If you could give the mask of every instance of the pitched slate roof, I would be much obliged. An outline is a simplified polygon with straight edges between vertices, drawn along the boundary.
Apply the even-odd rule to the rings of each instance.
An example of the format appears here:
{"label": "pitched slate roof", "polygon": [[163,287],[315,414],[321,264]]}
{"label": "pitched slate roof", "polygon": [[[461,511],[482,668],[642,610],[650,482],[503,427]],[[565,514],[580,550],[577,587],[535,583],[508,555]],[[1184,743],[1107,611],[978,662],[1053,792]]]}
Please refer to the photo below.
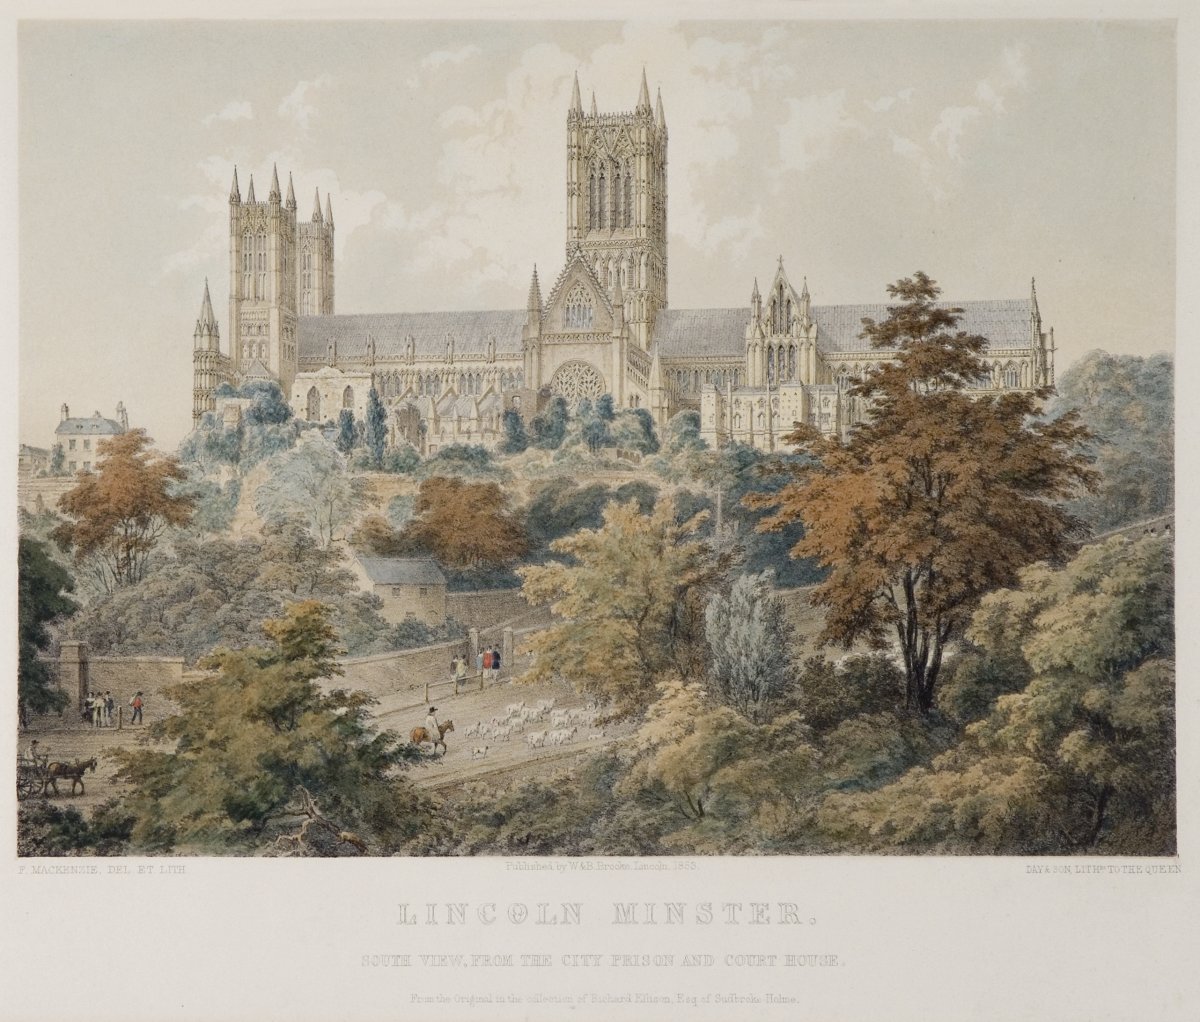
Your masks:
{"label": "pitched slate roof", "polygon": [[[1026,347],[1030,341],[1031,300],[1023,299],[944,302],[939,305],[964,309],[957,328],[971,334],[978,334],[987,338],[991,348]],[[818,351],[873,351],[871,344],[860,337],[863,317],[868,317],[878,322],[886,318],[889,306],[883,303],[873,304],[825,306],[813,306],[810,311],[818,329]]]}
{"label": "pitched slate roof", "polygon": [[55,430],[55,434],[68,435],[118,435],[125,432],[124,428],[114,420],[100,416],[98,412],[88,418],[68,418],[60,422]]}
{"label": "pitched slate roof", "polygon": [[357,359],[366,357],[368,333],[375,339],[377,358],[402,357],[408,336],[413,338],[416,356],[420,358],[441,357],[444,353],[447,340],[453,337],[455,354],[486,354],[488,336],[494,337],[497,355],[520,354],[526,310],[410,313],[388,313],[299,317],[297,333],[299,358],[326,358],[330,341],[336,342],[338,358]]}
{"label": "pitched slate roof", "polygon": [[[656,319],[654,340],[662,357],[713,356],[741,357],[745,349],[745,329],[751,316],[747,307],[732,308],[665,310]],[[965,332],[986,336],[993,348],[1024,347],[1029,342],[1031,306],[1029,299],[944,302],[964,309],[959,328]],[[811,306],[811,315],[817,326],[818,350],[828,352],[873,351],[871,344],[860,337],[864,316],[880,321],[886,317],[889,305],[878,304]]]}
{"label": "pitched slate roof", "polygon": [[370,580],[377,584],[400,585],[446,585],[446,579],[434,560],[427,558],[393,558],[358,555],[358,559]]}

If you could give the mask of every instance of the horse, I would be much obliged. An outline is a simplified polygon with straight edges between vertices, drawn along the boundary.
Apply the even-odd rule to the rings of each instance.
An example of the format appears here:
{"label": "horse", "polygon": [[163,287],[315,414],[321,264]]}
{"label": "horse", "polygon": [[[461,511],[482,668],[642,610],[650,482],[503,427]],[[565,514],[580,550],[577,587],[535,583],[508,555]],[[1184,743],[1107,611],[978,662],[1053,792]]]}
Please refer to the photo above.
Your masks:
{"label": "horse", "polygon": [[444,755],[446,751],[445,734],[455,730],[453,720],[448,720],[438,726],[439,734],[435,740],[424,726],[414,727],[410,733],[411,744],[418,745],[428,742],[433,742],[433,750],[435,754],[438,744],[442,746]]}
{"label": "horse", "polygon": [[72,763],[52,762],[47,767],[46,784],[53,789],[55,796],[60,795],[57,786],[57,779],[71,778],[72,782],[71,796],[75,796],[75,787],[78,783],[81,795],[86,793],[82,774],[89,770],[94,773],[97,767],[97,759],[93,757],[88,760],[76,760]]}

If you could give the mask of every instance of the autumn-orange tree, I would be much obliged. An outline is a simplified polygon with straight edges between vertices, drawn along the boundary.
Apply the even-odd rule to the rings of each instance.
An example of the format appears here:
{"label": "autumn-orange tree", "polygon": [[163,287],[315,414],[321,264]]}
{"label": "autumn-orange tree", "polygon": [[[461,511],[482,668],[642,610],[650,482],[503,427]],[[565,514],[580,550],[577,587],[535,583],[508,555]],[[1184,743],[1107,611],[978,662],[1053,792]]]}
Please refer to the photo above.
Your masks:
{"label": "autumn-orange tree", "polygon": [[829,573],[814,590],[813,602],[827,611],[821,643],[848,646],[862,640],[881,647],[893,635],[904,658],[907,707],[929,714],[947,646],[961,636],[982,596],[996,588],[1016,586],[1021,568],[1041,560],[1059,561],[1073,552],[1085,528],[1057,503],[1097,481],[1080,446],[1091,436],[1072,412],[1052,422],[1035,418],[1050,387],[1023,393],[975,390],[987,372],[981,357],[988,340],[957,329],[963,309],[939,305],[937,283],[920,272],[887,288],[895,303],[881,322],[864,319],[863,337],[894,354],[850,389],[870,402],[870,420],[855,427],[844,443],[800,424],[786,439],[813,458],[795,469],[795,479],[777,494],[757,496],[758,505],[775,509],[759,528],[776,529],[801,521],[806,534],[792,549],[793,557],[816,557]]}
{"label": "autumn-orange tree", "polygon": [[507,497],[496,483],[469,482],[458,478],[433,477],[422,482],[414,508],[414,516],[401,535],[404,541],[425,549],[444,564],[460,567],[500,566],[515,560],[527,553],[528,541],[522,525],[507,509]]}
{"label": "autumn-orange tree", "polygon": [[71,520],[58,527],[53,534],[57,542],[72,550],[77,563],[89,563],[98,582],[108,591],[143,579],[149,556],[166,526],[183,526],[192,519],[195,497],[171,493],[172,485],[187,478],[176,457],[164,455],[150,447],[150,440],[144,429],[135,429],[98,442],[99,459],[95,473],[80,473],[77,485],[59,499],[59,507]]}

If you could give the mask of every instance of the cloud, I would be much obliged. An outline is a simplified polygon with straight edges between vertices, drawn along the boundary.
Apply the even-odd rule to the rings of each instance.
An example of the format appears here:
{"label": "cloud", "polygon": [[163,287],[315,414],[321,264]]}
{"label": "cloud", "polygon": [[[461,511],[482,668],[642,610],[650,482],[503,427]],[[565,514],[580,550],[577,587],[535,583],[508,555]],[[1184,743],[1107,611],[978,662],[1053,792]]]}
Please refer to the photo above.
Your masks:
{"label": "cloud", "polygon": [[831,156],[838,141],[847,136],[866,137],[868,133],[865,127],[847,113],[846,90],[840,89],[830,93],[788,99],[789,118],[779,129],[779,155],[782,168],[802,171]]}
{"label": "cloud", "polygon": [[230,101],[219,113],[207,115],[203,120],[204,126],[210,126],[216,121],[233,122],[241,120],[253,120],[253,110],[250,102],[243,100]]}
{"label": "cloud", "polygon": [[482,52],[478,46],[470,44],[455,50],[442,50],[431,53],[421,60],[420,64],[421,68],[437,69],[447,64],[459,65]]}
{"label": "cloud", "polygon": [[962,162],[960,142],[967,127],[982,116],[981,108],[974,106],[956,106],[943,109],[936,124],[930,134],[931,143],[945,152],[949,158],[958,162]]}
{"label": "cloud", "polygon": [[302,129],[307,130],[310,120],[316,113],[316,107],[307,100],[309,94],[331,83],[333,78],[326,73],[311,81],[302,81],[282,100],[278,109],[279,116],[293,121]]}
{"label": "cloud", "polygon": [[910,103],[915,91],[912,86],[899,91],[894,95],[885,96],[875,100],[863,99],[863,105],[872,112],[877,113],[887,112],[899,101]]}

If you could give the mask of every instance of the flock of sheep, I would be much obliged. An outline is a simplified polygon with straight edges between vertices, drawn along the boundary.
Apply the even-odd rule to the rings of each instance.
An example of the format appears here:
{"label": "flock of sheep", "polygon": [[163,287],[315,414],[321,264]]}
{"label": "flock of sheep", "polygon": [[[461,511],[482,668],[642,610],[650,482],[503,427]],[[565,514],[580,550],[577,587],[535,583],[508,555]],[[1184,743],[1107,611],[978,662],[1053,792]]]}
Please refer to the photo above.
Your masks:
{"label": "flock of sheep", "polygon": [[486,739],[489,744],[473,747],[471,759],[482,759],[488,755],[492,742],[507,742],[519,737],[533,750],[549,746],[562,746],[578,740],[603,738],[605,729],[594,726],[598,703],[591,701],[582,707],[556,708],[553,698],[526,705],[524,701],[508,705],[503,713],[486,720],[481,720],[466,730],[465,736]]}

